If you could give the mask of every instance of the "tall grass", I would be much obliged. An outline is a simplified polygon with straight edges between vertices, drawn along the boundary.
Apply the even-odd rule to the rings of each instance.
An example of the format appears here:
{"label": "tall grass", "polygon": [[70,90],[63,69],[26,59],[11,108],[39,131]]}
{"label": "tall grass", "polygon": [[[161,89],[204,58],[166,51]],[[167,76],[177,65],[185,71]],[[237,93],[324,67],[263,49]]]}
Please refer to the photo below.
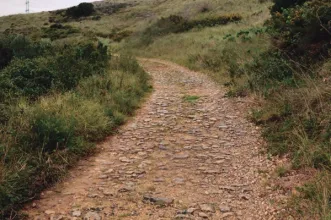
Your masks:
{"label": "tall grass", "polygon": [[[66,172],[81,157],[89,155],[95,151],[95,143],[109,135],[131,115],[138,106],[143,96],[149,89],[147,73],[139,65],[135,59],[127,55],[112,57],[111,61],[104,59],[96,69],[96,64],[91,60],[85,64],[85,74],[87,69],[96,72],[83,75],[80,71],[74,74],[74,66],[68,66],[68,79],[72,78],[71,84],[58,84],[61,86],[47,87],[43,93],[32,94],[20,90],[16,90],[4,100],[5,112],[1,113],[4,120],[0,127],[0,207],[1,213],[0,218],[9,218],[25,202],[38,197],[39,192],[61,178]],[[82,47],[79,55],[84,57],[86,47]],[[62,69],[54,68],[55,74],[61,73]],[[37,88],[45,85],[41,82],[36,84]],[[86,55],[88,59],[92,59],[92,55]],[[9,66],[15,65],[13,61]],[[71,65],[77,65],[76,61]],[[30,76],[30,80],[35,79]]]}

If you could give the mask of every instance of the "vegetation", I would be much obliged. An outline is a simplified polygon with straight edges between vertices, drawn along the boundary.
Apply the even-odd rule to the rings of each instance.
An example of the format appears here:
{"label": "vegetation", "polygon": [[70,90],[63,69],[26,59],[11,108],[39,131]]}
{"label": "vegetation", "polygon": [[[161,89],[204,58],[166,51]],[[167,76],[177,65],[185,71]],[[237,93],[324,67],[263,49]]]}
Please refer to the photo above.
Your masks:
{"label": "vegetation", "polygon": [[[331,12],[331,5],[329,1],[312,0],[308,1],[276,1],[272,11],[272,17],[266,22],[267,32],[271,38],[272,47],[268,50],[243,62],[240,58],[240,54],[231,54],[232,61],[227,63],[232,85],[235,84],[232,94],[236,94],[236,90],[241,91],[243,87],[248,91],[253,91],[263,96],[265,103],[261,108],[252,111],[252,120],[264,127],[264,136],[268,143],[268,149],[271,154],[285,156],[291,159],[294,169],[299,169],[305,167],[311,167],[316,169],[320,172],[311,183],[301,186],[299,195],[294,203],[297,211],[298,218],[313,218],[329,219],[331,211],[330,203],[324,201],[330,201],[331,195],[330,175],[331,165],[330,125],[331,121],[329,115],[331,98],[329,84],[330,68]],[[284,175],[284,169],[277,169],[279,176]]]}
{"label": "vegetation", "polygon": [[[126,51],[138,56],[168,59],[196,70],[202,70],[230,89],[227,96],[234,97],[253,93],[264,99],[260,107],[252,110],[251,119],[264,128],[264,136],[268,143],[268,152],[273,155],[285,156],[293,162],[291,168],[296,169],[308,167],[318,170],[317,176],[309,183],[301,187],[293,202],[299,219],[304,215],[309,218],[330,219],[331,180],[330,175],[331,166],[330,85],[331,60],[330,56],[331,26],[331,3],[327,0],[275,0],[271,1],[238,0],[234,2],[219,0],[207,0],[184,1],[174,0],[160,1],[146,0],[122,2],[102,3],[93,7],[86,5],[58,12],[11,16],[1,18],[0,33],[29,35],[32,40],[18,35],[0,38],[0,122],[2,126],[0,149],[2,162],[0,166],[0,199],[0,209],[11,209],[14,205],[36,195],[32,188],[39,190],[58,179],[78,157],[90,153],[93,148],[93,142],[100,140],[112,131],[138,105],[138,101],[147,89],[147,76],[132,58],[125,56],[111,58],[103,44],[109,44],[115,53]],[[290,168],[280,167],[275,171],[279,177],[286,176]],[[198,100],[199,96],[184,96],[183,100],[194,103]],[[32,182],[29,176],[37,176],[38,182]]]}
{"label": "vegetation", "polygon": [[132,114],[134,109],[138,107],[139,101],[148,89],[148,77],[134,59],[127,55],[116,57],[111,57],[105,45],[91,41],[60,45],[45,41],[32,41],[21,35],[0,37],[1,51],[8,55],[3,58],[0,74],[0,141],[0,154],[1,158],[0,167],[0,208],[2,217],[16,209],[20,204],[37,197],[40,191],[56,181],[64,175],[66,170],[74,164],[80,157],[88,155],[94,151],[94,142],[101,140],[111,133],[116,127],[124,122],[126,117]]}
{"label": "vegetation", "polygon": [[233,14],[234,15],[229,15],[213,17],[208,17],[203,19],[195,20],[189,20],[185,19],[181,16],[175,15],[171,15],[168,17],[159,19],[156,23],[149,27],[143,32],[141,37],[143,44],[150,44],[152,39],[159,36],[167,35],[171,33],[177,33],[186,32],[194,28],[212,27],[220,25],[225,25],[231,22],[238,22],[243,18],[239,15]]}
{"label": "vegetation", "polygon": [[82,3],[77,6],[72,7],[67,9],[66,12],[66,16],[75,18],[91,16],[95,11],[94,9],[94,5],[91,3]]}

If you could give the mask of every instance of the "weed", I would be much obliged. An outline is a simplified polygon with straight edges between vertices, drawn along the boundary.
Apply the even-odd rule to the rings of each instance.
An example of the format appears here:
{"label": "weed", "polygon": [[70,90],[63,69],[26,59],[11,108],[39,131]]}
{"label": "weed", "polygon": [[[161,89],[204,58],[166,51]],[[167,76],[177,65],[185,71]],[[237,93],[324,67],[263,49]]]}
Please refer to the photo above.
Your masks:
{"label": "weed", "polygon": [[199,96],[195,96],[185,95],[183,98],[183,99],[185,102],[194,103],[199,100],[200,97]]}
{"label": "weed", "polygon": [[284,177],[288,172],[289,171],[287,167],[283,166],[278,166],[275,171],[277,176],[280,177]]}

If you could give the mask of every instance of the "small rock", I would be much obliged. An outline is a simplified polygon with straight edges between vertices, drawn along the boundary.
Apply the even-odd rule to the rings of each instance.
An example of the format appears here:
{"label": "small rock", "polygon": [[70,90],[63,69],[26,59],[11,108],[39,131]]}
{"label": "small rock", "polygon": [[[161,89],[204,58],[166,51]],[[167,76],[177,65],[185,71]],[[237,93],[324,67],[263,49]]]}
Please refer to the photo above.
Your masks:
{"label": "small rock", "polygon": [[159,148],[161,150],[168,150],[168,148],[166,146],[162,145],[160,145]]}
{"label": "small rock", "polygon": [[180,185],[185,183],[185,179],[181,178],[174,178],[173,181],[174,183]]}
{"label": "small rock", "polygon": [[207,214],[203,212],[199,212],[198,216],[204,218],[208,218],[208,215]]}
{"label": "small rock", "polygon": [[50,215],[55,214],[55,211],[51,210],[46,210],[45,213],[46,215]]}
{"label": "small rock", "polygon": [[100,196],[97,194],[88,194],[87,197],[90,198],[96,198]]}
{"label": "small rock", "polygon": [[101,175],[100,174],[99,179],[107,179],[109,177],[106,175]]}
{"label": "small rock", "polygon": [[179,214],[175,216],[175,219],[190,219],[192,218],[187,215],[183,214]]}
{"label": "small rock", "polygon": [[178,154],[174,156],[173,159],[185,159],[189,158],[189,154]]}
{"label": "small rock", "polygon": [[217,174],[221,172],[217,170],[216,170],[207,170],[202,173],[207,174]]}
{"label": "small rock", "polygon": [[200,207],[201,211],[208,212],[215,212],[215,208],[210,204],[201,204]]}
{"label": "small rock", "polygon": [[239,197],[244,200],[249,200],[249,198],[250,196],[246,194],[240,194]]}
{"label": "small rock", "polygon": [[225,213],[226,212],[230,212],[231,210],[231,208],[227,206],[223,205],[220,205],[219,208],[221,212]]}
{"label": "small rock", "polygon": [[72,216],[75,217],[80,217],[81,215],[81,211],[77,210],[76,210],[72,212]]}
{"label": "small rock", "polygon": [[113,192],[108,190],[104,190],[103,193],[105,196],[112,196],[115,194]]}
{"label": "small rock", "polygon": [[99,216],[100,215],[94,212],[89,212],[84,216],[84,220],[101,220],[101,217]]}
{"label": "small rock", "polygon": [[169,198],[167,198],[155,197],[150,195],[146,195],[143,197],[143,201],[148,202],[155,203],[153,204],[160,205],[168,205],[172,204],[174,200]]}
{"label": "small rock", "polygon": [[219,128],[222,129],[227,129],[229,127],[225,125],[220,125]]}
{"label": "small rock", "polygon": [[[51,216],[50,220],[64,220],[65,218],[65,216],[61,215],[57,215],[59,216]],[[74,219],[76,218],[72,218],[72,220]]]}
{"label": "small rock", "polygon": [[198,209],[194,208],[189,208],[186,210],[188,214],[192,214]]}
{"label": "small rock", "polygon": [[222,214],[221,219],[225,219],[225,218],[235,215],[233,214],[235,213],[230,212]]}
{"label": "small rock", "polygon": [[131,160],[125,157],[122,157],[118,159],[122,162],[129,163],[131,162]]}
{"label": "small rock", "polygon": [[228,191],[235,191],[236,189],[237,188],[226,186],[221,186],[218,188]]}
{"label": "small rock", "polygon": [[122,187],[122,188],[117,191],[121,193],[127,192],[130,192],[134,190],[133,187],[127,186],[126,186]]}
{"label": "small rock", "polygon": [[111,169],[108,169],[110,170],[105,171],[105,174],[109,174],[113,172],[115,170]]}
{"label": "small rock", "polygon": [[36,202],[35,204],[34,202],[32,205],[32,208],[36,208],[37,206]]}
{"label": "small rock", "polygon": [[155,182],[162,182],[166,181],[162,178],[158,178],[153,181]]}

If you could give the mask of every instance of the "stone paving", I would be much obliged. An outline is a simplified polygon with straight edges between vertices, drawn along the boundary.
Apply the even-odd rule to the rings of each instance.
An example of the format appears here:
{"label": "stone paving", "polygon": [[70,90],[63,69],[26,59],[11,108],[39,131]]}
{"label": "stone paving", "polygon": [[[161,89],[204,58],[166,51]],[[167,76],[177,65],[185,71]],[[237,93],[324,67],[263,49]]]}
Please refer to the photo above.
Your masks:
{"label": "stone paving", "polygon": [[42,194],[41,199],[28,205],[25,210],[29,215],[29,219],[51,219],[55,220],[66,219],[142,219],[218,219],[275,219],[278,211],[271,202],[279,196],[268,185],[269,173],[276,165],[260,152],[263,144],[259,129],[245,118],[250,105],[246,99],[229,99],[224,97],[225,91],[217,85],[204,74],[193,72],[177,65],[163,61],[145,59],[140,62],[153,78],[154,91],[134,117],[115,134],[99,145],[100,153],[81,162],[71,171],[65,180]]}

